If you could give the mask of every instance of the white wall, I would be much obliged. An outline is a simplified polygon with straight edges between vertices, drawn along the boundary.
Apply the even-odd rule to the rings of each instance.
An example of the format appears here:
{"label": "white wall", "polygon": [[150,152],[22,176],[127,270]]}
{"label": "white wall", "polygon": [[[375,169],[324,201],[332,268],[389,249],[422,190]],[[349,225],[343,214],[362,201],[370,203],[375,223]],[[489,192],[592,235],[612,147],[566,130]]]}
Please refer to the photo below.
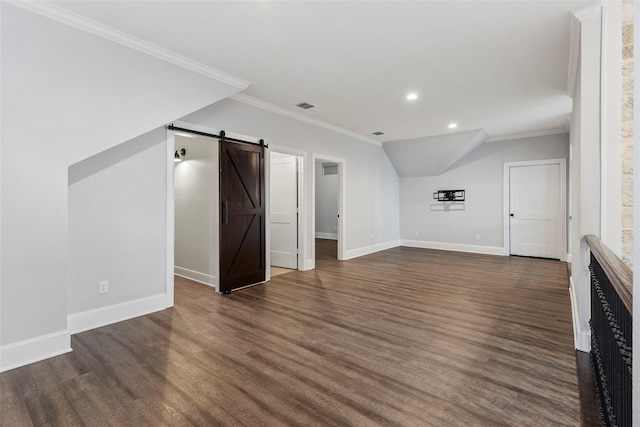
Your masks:
{"label": "white wall", "polygon": [[[131,141],[119,145],[71,166],[69,170],[68,220],[69,224],[67,310],[70,316],[69,329],[75,332],[97,326],[101,322],[89,311],[165,294],[166,235],[166,131],[160,128]],[[109,293],[98,295],[98,282],[109,280]]]}
{"label": "white wall", "polygon": [[339,183],[339,175],[323,175],[322,161],[316,162],[315,183],[315,229],[316,237],[337,239],[338,228],[338,221]]}
{"label": "white wall", "polygon": [[175,149],[186,148],[186,155],[181,162],[176,163],[174,171],[175,213],[175,272],[179,275],[214,286],[218,286],[218,247],[219,230],[218,225],[218,144],[218,140],[209,138],[185,137],[176,135]]}
{"label": "white wall", "polygon": [[571,282],[570,289],[572,301],[575,339],[576,349],[584,351],[590,351],[590,277],[588,269],[589,261],[589,249],[583,237],[588,234],[601,235],[601,221],[600,140],[600,75],[601,17],[600,8],[591,13],[582,16],[579,65],[576,77],[573,98],[573,111],[571,125],[571,157],[570,164],[571,176],[570,193],[572,218],[570,224],[571,232]]}
{"label": "white wall", "polygon": [[602,107],[600,112],[602,132],[601,143],[601,153],[602,157],[601,166],[602,196],[601,211],[601,238],[604,244],[612,250],[618,257],[622,258],[622,218],[623,214],[622,205],[622,134],[621,130],[622,116],[622,28],[622,9],[620,1],[607,1],[602,3],[603,18],[602,71]]}
{"label": "white wall", "polygon": [[[398,245],[398,177],[381,147],[299,121],[231,99],[227,99],[183,118],[184,122],[266,139],[266,143],[297,150],[306,159],[302,169],[305,174],[304,206],[312,206],[311,190],[312,153],[340,158],[346,160],[346,183],[345,232],[346,258]],[[305,260],[305,268],[313,268],[313,224],[305,222],[305,254],[309,254]]]}
{"label": "white wall", "polygon": [[[1,188],[2,195],[1,216],[2,239],[1,244],[0,369],[6,369],[69,350],[70,339],[67,327],[68,223],[68,166],[159,127],[168,122],[238,91],[238,87],[229,85],[154,57],[1,1],[1,113],[2,131]],[[114,278],[116,273],[112,271],[104,274]],[[111,250],[116,250],[121,246],[115,242]]]}
{"label": "white wall", "polygon": [[[521,139],[485,143],[445,173],[437,176],[400,179],[400,236],[405,245],[498,254],[502,254],[504,245],[503,224],[503,166],[504,162],[561,158],[568,158],[568,133]],[[448,211],[443,210],[444,204],[433,199],[434,191],[464,189],[466,200],[455,205]],[[476,240],[476,235],[480,235],[480,240]]]}

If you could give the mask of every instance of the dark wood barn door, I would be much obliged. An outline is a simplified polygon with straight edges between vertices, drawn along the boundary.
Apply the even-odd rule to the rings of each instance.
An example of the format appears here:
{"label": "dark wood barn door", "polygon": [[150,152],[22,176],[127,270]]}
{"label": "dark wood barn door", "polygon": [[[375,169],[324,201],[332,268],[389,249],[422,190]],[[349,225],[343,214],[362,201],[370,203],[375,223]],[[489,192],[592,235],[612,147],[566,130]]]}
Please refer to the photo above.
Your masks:
{"label": "dark wood barn door", "polygon": [[220,148],[220,288],[221,292],[228,293],[234,289],[266,280],[265,279],[265,200],[264,167],[264,147],[255,145],[220,141]]}

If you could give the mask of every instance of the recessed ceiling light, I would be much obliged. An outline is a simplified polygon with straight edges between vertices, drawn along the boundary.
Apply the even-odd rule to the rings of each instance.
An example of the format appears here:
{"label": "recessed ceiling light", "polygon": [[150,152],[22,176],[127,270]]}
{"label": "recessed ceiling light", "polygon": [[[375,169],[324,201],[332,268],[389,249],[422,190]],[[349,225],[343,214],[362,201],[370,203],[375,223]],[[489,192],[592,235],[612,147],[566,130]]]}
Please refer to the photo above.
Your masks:
{"label": "recessed ceiling light", "polygon": [[302,103],[296,105],[299,107],[305,109],[309,109],[314,107],[315,106],[306,102],[302,102]]}
{"label": "recessed ceiling light", "polygon": [[448,126],[449,129],[452,129],[457,128],[458,125],[455,123],[450,123]]}
{"label": "recessed ceiling light", "polygon": [[419,96],[415,93],[411,93],[406,96],[406,99],[410,101],[412,100],[416,100],[418,97]]}
{"label": "recessed ceiling light", "polygon": [[372,133],[377,136],[384,135],[384,133],[380,131],[377,131]]}

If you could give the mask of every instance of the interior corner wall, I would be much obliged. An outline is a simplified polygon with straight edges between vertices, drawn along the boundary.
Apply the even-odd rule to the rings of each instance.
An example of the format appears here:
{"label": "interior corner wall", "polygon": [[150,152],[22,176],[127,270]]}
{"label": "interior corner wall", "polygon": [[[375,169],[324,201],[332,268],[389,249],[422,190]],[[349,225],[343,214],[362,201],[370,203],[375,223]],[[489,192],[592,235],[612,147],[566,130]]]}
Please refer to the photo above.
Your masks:
{"label": "interior corner wall", "polygon": [[[96,310],[115,307],[121,304],[147,300],[148,311],[164,308],[166,248],[166,132],[162,127],[142,136],[112,148],[71,166],[69,170],[68,205],[69,236],[68,281],[68,313],[70,317],[69,327],[72,332],[77,332],[101,325],[102,316],[98,320]],[[109,281],[109,293],[98,294],[99,281]],[[147,299],[155,297],[157,301]]]}
{"label": "interior corner wall", "polygon": [[[303,170],[305,175],[304,206],[312,207],[311,174],[313,170],[312,154],[323,155],[345,159],[347,164],[346,181],[346,208],[344,216],[347,231],[343,237],[347,249],[344,257],[348,258],[398,245],[399,216],[398,209],[398,176],[382,148],[344,135],[231,99],[227,99],[180,119],[185,122],[255,137],[263,138],[266,143],[305,152]],[[305,243],[304,254],[312,254],[313,234],[313,224],[304,223]],[[313,258],[304,259],[305,268],[313,268]]]}
{"label": "interior corner wall", "polygon": [[322,162],[317,162],[315,175],[315,203],[315,231],[316,237],[323,238],[337,239],[339,192],[339,174],[327,175],[323,175]]}
{"label": "interior corner wall", "polygon": [[218,148],[219,144],[218,139],[181,136],[177,134],[175,139],[176,150],[185,149],[186,153],[182,161],[175,164],[174,173],[175,215],[175,274],[213,286],[217,288],[219,275],[218,271],[219,249],[218,244],[219,234],[218,225],[219,207],[218,198],[219,191],[218,158]]}
{"label": "interior corner wall", "polygon": [[[507,162],[561,158],[569,158],[569,134],[552,135],[485,143],[468,155],[447,171],[437,176],[400,178],[400,234],[403,244],[410,246],[424,247],[494,254],[504,254],[503,164]],[[450,210],[446,209],[447,204],[433,200],[433,193],[439,190],[459,190],[465,190],[466,201],[450,205]]]}

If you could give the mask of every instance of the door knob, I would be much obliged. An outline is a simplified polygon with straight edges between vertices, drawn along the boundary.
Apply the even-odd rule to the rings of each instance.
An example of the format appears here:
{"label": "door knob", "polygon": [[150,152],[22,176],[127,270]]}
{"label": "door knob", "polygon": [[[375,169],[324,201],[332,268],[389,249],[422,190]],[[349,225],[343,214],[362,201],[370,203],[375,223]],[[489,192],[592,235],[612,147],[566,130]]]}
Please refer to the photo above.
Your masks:
{"label": "door knob", "polygon": [[512,217],[514,217],[514,214],[512,213],[509,215]]}

